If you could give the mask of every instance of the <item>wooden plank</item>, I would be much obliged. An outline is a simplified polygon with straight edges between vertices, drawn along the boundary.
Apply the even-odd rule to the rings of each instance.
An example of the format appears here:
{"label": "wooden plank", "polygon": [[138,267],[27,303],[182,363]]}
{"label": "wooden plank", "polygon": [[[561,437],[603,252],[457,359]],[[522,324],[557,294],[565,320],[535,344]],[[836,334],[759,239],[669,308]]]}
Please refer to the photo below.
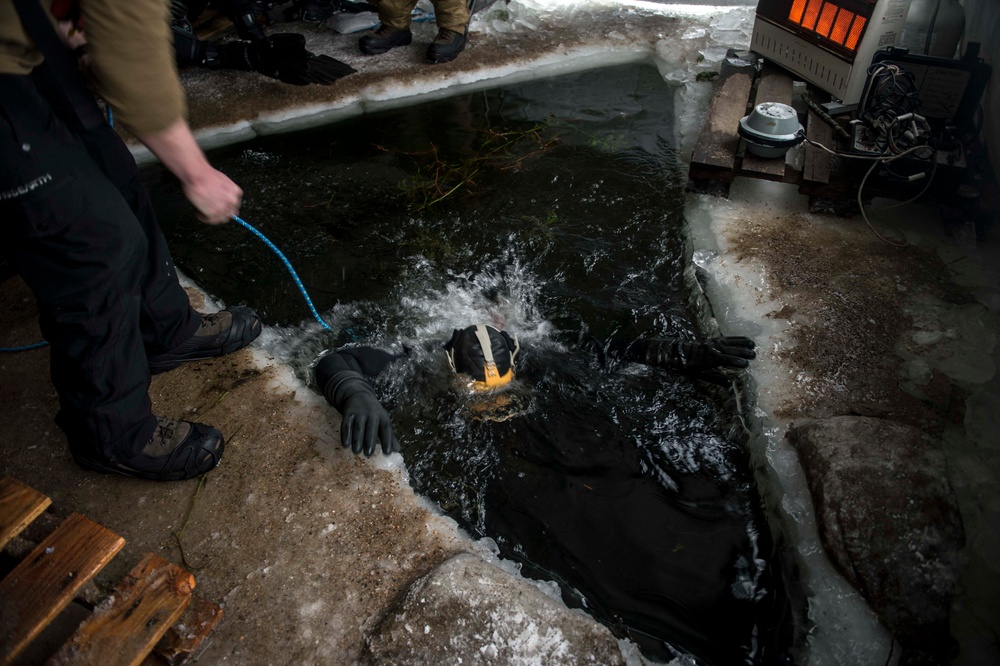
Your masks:
{"label": "wooden plank", "polygon": [[43,541],[0,582],[0,666],[10,664],[31,641],[74,597],[79,589],[103,568],[125,544],[124,539],[106,528],[74,512]]}
{"label": "wooden plank", "polygon": [[[803,170],[803,180],[816,183],[829,183],[831,171],[831,157],[830,153],[815,146],[807,143],[805,147]],[[837,149],[833,136],[833,129],[814,112],[810,109],[807,114],[806,135],[809,140],[819,143],[832,149]]]}
{"label": "wooden plank", "polygon": [[[792,98],[792,78],[784,71],[769,63],[765,63],[758,81],[756,93],[753,105],[765,102],[777,102],[791,106]],[[746,153],[740,166],[740,170],[744,175],[771,180],[784,180],[786,168],[785,155],[778,158],[763,158]]]}
{"label": "wooden plank", "polygon": [[0,481],[0,549],[6,546],[10,540],[19,534],[51,504],[50,498],[10,476],[5,476]]}
{"label": "wooden plank", "polygon": [[719,79],[716,83],[716,92],[711,101],[705,122],[702,127],[691,160],[692,164],[704,165],[728,171],[734,170],[739,141],[737,131],[739,121],[746,113],[747,105],[756,71],[756,64],[753,59],[739,57],[732,50],[723,63]]}
{"label": "wooden plank", "polygon": [[48,666],[134,666],[141,663],[190,603],[195,580],[191,573],[152,553],[148,553],[62,647],[47,663]]}
{"label": "wooden plank", "polygon": [[755,103],[772,102],[777,102],[792,106],[792,79],[785,70],[765,61],[762,67],[755,97]]}
{"label": "wooden plank", "polygon": [[163,666],[164,661],[168,666],[178,666],[188,661],[199,648],[204,640],[212,633],[223,617],[223,610],[215,604],[193,595],[188,607],[177,621],[158,642],[151,656],[143,664],[150,666]]}

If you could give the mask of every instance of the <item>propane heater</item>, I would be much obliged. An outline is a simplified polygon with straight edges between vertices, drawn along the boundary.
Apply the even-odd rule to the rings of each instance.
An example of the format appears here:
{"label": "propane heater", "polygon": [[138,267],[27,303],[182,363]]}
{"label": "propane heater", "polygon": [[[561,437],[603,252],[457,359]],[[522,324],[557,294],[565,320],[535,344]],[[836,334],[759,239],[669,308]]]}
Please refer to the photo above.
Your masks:
{"label": "propane heater", "polygon": [[759,0],[750,49],[766,59],[789,70],[848,105],[858,103],[866,80],[866,72],[877,50],[896,45],[903,28],[911,0]]}

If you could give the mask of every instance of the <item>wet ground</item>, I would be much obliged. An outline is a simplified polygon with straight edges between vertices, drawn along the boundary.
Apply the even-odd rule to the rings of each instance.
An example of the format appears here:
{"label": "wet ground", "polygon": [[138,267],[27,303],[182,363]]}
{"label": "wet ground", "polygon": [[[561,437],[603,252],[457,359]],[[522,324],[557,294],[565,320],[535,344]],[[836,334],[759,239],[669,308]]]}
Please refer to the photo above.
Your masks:
{"label": "wet ground", "polygon": [[[196,574],[198,594],[223,606],[226,617],[202,653],[202,663],[353,663],[392,653],[378,637],[432,636],[421,643],[424,663],[541,663],[607,662],[607,635],[570,633],[575,614],[551,615],[540,641],[504,631],[530,612],[514,604],[490,609],[497,617],[468,634],[459,620],[386,629],[410,585],[458,552],[471,552],[493,562],[488,545],[471,541],[411,493],[398,460],[363,460],[340,449],[337,418],[320,399],[297,383],[286,367],[250,350],[155,377],[151,391],[156,411],[211,421],[230,437],[225,461],[202,482],[155,484],[84,473],[74,465],[52,420],[58,402],[47,379],[47,351],[1,356],[0,474],[11,474],[51,496],[56,517],[81,512],[124,536],[128,544],[98,581],[102,586],[118,579],[148,550],[188,566]],[[996,411],[1000,389],[995,375],[998,290],[996,238],[976,242],[965,227],[946,231],[935,209],[895,214],[913,245],[893,254],[866,233],[863,220],[810,216],[796,193],[738,184],[730,201],[690,196],[688,213],[696,256],[711,277],[707,289],[721,326],[753,333],[763,349],[753,371],[761,433],[761,475],[794,523],[810,589],[812,663],[885,663],[891,645],[870,612],[823,558],[811,521],[811,504],[783,432],[793,420],[860,408],[890,411],[942,430],[970,544],[962,594],[952,609],[952,631],[963,647],[957,663],[996,663],[1000,546],[991,528],[998,520]],[[702,109],[712,88],[693,84],[696,71],[713,68],[713,55],[746,37],[725,15],[683,20],[648,9],[587,5],[518,13],[516,2],[507,22],[474,24],[471,45],[458,61],[442,67],[425,66],[418,46],[434,29],[419,32],[413,48],[368,60],[355,53],[354,38],[310,30],[310,46],[353,64],[359,72],[331,89],[288,87],[244,73],[185,73],[194,128],[220,142],[262,131],[404,103],[407,97],[506,75],[514,77],[637,58],[653,58],[685,103]],[[31,296],[16,277],[0,285],[6,346],[38,341]],[[958,309],[900,309],[894,293],[928,293]],[[939,360],[918,365],[912,345],[955,340],[969,343],[936,345]],[[837,256],[861,266],[859,279],[836,282]],[[699,114],[691,113],[679,140],[689,146]],[[626,645],[621,660],[640,660]],[[839,306],[829,295],[868,310]],[[417,663],[411,650],[407,659],[382,663]],[[878,269],[891,266],[891,282]],[[866,662],[841,657],[864,654]],[[893,361],[904,350],[906,364]]]}

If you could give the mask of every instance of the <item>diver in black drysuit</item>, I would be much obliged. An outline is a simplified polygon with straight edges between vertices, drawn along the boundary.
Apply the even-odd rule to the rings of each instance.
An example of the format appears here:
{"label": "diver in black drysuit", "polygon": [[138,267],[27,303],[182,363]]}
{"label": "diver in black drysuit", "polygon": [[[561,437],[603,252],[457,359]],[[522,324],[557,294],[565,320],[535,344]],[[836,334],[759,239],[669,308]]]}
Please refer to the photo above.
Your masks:
{"label": "diver in black drysuit", "polygon": [[[328,402],[342,414],[342,445],[369,456],[374,455],[378,439],[385,455],[400,450],[388,414],[377,398],[373,387],[367,378],[377,377],[389,364],[403,357],[370,347],[348,347],[323,357],[315,369],[316,380]],[[754,343],[750,338],[735,336],[712,338],[704,343],[661,338],[610,341],[602,345],[590,339],[583,344],[607,358],[675,370],[715,381],[722,376],[713,369],[721,367],[747,368],[749,359],[755,358]],[[456,373],[467,375],[471,380],[470,388],[481,392],[499,390],[514,379],[514,364],[519,348],[516,338],[492,326],[481,324],[455,330],[445,348],[452,368]]]}
{"label": "diver in black drysuit", "polygon": [[[401,449],[388,414],[375,389],[388,398],[408,432],[420,431],[419,441],[409,441],[407,467],[415,487],[441,474],[459,477],[458,484],[483,485],[483,497],[451,496],[432,480],[429,494],[476,536],[493,536],[507,557],[521,560],[531,577],[559,580],[570,605],[581,605],[664,661],[685,652],[715,664],[742,663],[751,646],[755,607],[751,594],[737,598],[739,562],[756,560],[747,532],[744,478],[720,482],[703,474],[672,474],[677,492],[665,487],[624,425],[606,417],[593,392],[603,389],[577,385],[573,369],[599,361],[602,368],[634,362],[710,381],[732,383],[718,369],[745,368],[755,356],[753,340],[728,336],[698,343],[675,339],[643,339],[602,343],[586,339],[568,349],[540,346],[522,353],[515,337],[486,324],[455,330],[445,349],[449,365],[405,362],[432,353],[422,347],[398,354],[367,346],[349,346],[323,356],[314,369],[318,388],[341,415],[342,446],[370,456],[379,448],[386,454]],[[615,373],[631,388],[650,384],[631,373]],[[393,380],[400,379],[407,396],[394,395]],[[408,400],[412,391],[422,392],[423,401]]]}
{"label": "diver in black drysuit", "polygon": [[210,0],[212,7],[227,17],[235,26],[240,39],[220,44],[203,41],[195,36],[192,23],[204,10],[209,0],[172,0],[171,7],[173,36],[176,59],[179,66],[197,66],[216,69],[251,70],[293,85],[321,84],[328,85],[356,71],[347,64],[325,55],[316,55],[306,50],[304,36],[296,33],[277,33],[267,36],[255,18],[261,9],[266,9],[270,3],[261,3],[248,0]]}

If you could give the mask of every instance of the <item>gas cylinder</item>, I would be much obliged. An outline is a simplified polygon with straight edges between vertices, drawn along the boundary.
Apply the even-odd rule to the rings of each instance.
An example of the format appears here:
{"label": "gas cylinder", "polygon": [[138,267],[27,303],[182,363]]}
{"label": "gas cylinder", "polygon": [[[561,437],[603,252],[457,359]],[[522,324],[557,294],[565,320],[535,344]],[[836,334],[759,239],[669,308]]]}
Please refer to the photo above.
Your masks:
{"label": "gas cylinder", "polygon": [[917,54],[948,58],[954,58],[963,35],[965,23],[965,12],[958,0],[912,0],[908,11],[900,38],[899,46],[907,48],[911,54]]}

